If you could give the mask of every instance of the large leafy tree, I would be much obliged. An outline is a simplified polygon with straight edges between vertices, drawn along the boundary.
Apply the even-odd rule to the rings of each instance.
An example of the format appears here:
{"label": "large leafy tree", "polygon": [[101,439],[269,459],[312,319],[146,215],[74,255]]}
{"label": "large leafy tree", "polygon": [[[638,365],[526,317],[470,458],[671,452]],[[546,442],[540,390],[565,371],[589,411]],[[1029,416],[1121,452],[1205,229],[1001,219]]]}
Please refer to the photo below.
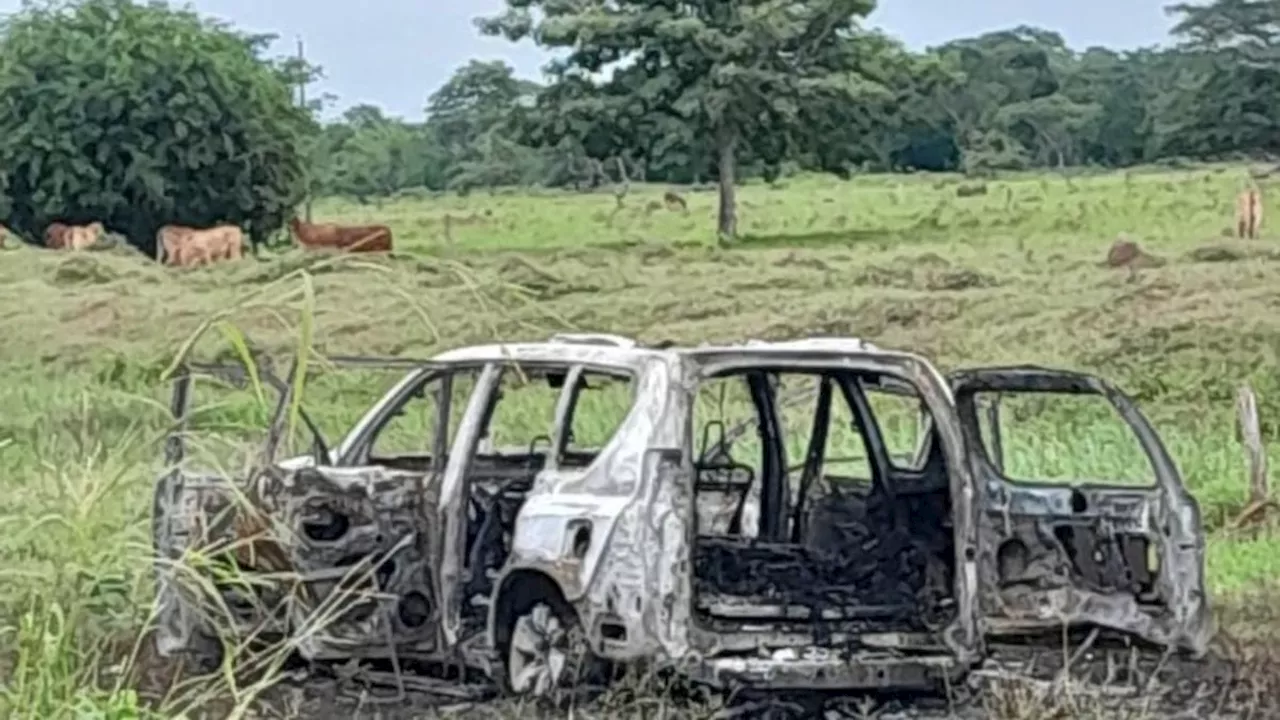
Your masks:
{"label": "large leafy tree", "polygon": [[158,3],[141,5],[125,0],[87,0],[71,5],[27,5],[0,28],[0,203],[8,226],[34,239],[50,221],[84,222],[99,220],[150,252],[157,228],[169,222],[198,226],[227,222],[245,226],[256,243],[281,226],[306,191],[302,137],[314,129],[309,111],[294,104],[290,88],[309,68],[269,62],[261,55],[271,37],[243,35],[222,24]]}
{"label": "large leafy tree", "polygon": [[[612,70],[610,78],[597,81],[601,96],[621,110],[611,116],[637,118],[663,113],[687,124],[713,148],[720,188],[718,230],[723,237],[736,235],[735,183],[739,153],[748,150],[752,139],[769,138],[772,144],[796,131],[804,107],[837,98],[854,105],[862,99],[870,83],[859,74],[848,45],[860,35],[858,21],[874,8],[874,0],[742,0],[733,3],[722,0],[590,0],[579,2],[556,0],[508,0],[505,14],[477,21],[483,32],[516,40],[531,38],[544,47],[566,50],[564,58],[552,65],[553,76],[584,78]],[[764,154],[775,155],[775,147],[768,147]]]}
{"label": "large leafy tree", "polygon": [[949,138],[950,120],[937,102],[938,96],[959,81],[959,76],[934,55],[910,53],[900,42],[881,33],[868,33],[843,46],[848,57],[845,63],[873,82],[857,104],[836,96],[802,107],[799,140],[792,148],[803,153],[806,164],[843,175],[858,166],[889,170],[905,166],[945,169],[954,165],[956,150]]}
{"label": "large leafy tree", "polygon": [[1166,73],[1169,90],[1155,100],[1153,141],[1158,152],[1170,154],[1224,154],[1229,152],[1280,153],[1280,19],[1280,3],[1270,0],[1219,0],[1206,4],[1177,4],[1168,9],[1179,18],[1171,33],[1181,41],[1180,49],[1183,61]]}
{"label": "large leafy tree", "polygon": [[422,125],[407,123],[385,116],[379,108],[368,105],[356,105],[343,114],[343,122],[326,127],[324,134],[329,153],[320,167],[328,186],[337,192],[352,195],[362,200],[371,197],[386,197],[406,187],[439,187],[443,185],[440,170],[442,157],[438,143],[434,142]]}
{"label": "large leafy tree", "polygon": [[540,159],[537,153],[519,142],[523,129],[525,110],[531,105],[539,88],[536,84],[516,78],[513,69],[503,61],[472,61],[457,70],[446,83],[429,97],[426,109],[428,124],[442,149],[450,169],[449,185],[459,189],[507,184],[522,184],[538,179],[529,175],[536,170]]}

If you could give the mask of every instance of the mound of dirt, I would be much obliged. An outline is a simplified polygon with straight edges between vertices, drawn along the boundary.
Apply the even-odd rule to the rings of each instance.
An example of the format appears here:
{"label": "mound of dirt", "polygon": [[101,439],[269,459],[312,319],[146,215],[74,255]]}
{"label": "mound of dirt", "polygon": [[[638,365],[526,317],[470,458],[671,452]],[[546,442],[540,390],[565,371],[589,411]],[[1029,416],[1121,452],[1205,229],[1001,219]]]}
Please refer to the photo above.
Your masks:
{"label": "mound of dirt", "polygon": [[1147,268],[1160,267],[1166,264],[1166,260],[1147,252],[1137,243],[1122,236],[1112,244],[1102,266],[1113,268]]}

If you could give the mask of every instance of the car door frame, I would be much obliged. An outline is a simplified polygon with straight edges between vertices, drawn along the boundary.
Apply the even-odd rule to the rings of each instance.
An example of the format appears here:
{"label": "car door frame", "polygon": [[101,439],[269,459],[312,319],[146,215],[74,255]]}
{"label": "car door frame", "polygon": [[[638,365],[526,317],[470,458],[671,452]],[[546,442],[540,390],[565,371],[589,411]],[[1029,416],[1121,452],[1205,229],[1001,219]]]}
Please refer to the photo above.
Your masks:
{"label": "car door frame", "polygon": [[[337,448],[326,448],[325,458],[313,456],[310,463],[285,467],[276,464],[292,400],[298,363],[295,359],[285,381],[273,375],[269,367],[247,368],[241,364],[218,364],[181,363],[175,370],[169,409],[175,421],[164,445],[164,471],[156,486],[153,501],[152,534],[156,553],[157,599],[161,616],[173,629],[160,652],[168,654],[183,649],[199,639],[194,632],[197,622],[178,597],[178,591],[168,567],[182,555],[184,539],[191,535],[194,518],[182,511],[195,509],[201,493],[215,490],[215,485],[228,480],[202,476],[188,477],[180,466],[187,456],[184,436],[189,425],[193,381],[197,374],[208,374],[236,385],[250,382],[268,386],[278,393],[258,465],[256,484],[269,483],[276,472],[351,475],[376,471],[380,465],[352,463],[351,452],[367,445],[400,407],[410,400],[417,389],[444,375],[445,383],[437,410],[436,436],[432,440],[434,466],[447,441],[451,382],[456,371],[470,366],[428,361],[369,358],[326,358],[333,366],[407,367],[414,370],[377,401],[356,424]],[[441,595],[436,573],[430,569],[438,566],[440,541],[438,521],[424,539],[432,594],[438,599]],[[429,507],[429,514],[439,517],[438,493],[430,492],[442,476],[444,467],[434,467],[421,475],[425,496],[417,499]],[[438,649],[440,638],[440,622],[430,623],[428,644]],[[322,652],[323,643],[308,641],[300,648],[304,654]]]}
{"label": "car door frame", "polygon": [[569,416],[568,402],[573,397],[573,388],[585,368],[589,370],[592,364],[569,360],[529,360],[512,357],[485,361],[453,439],[442,478],[439,511],[441,534],[437,576],[439,580],[441,636],[446,648],[456,648],[470,638],[462,636],[462,615],[468,522],[467,508],[470,499],[472,466],[479,450],[479,441],[491,423],[494,410],[502,399],[496,395],[503,377],[510,367],[564,367],[567,378],[557,398],[551,442],[547,450],[547,462],[538,473],[555,472],[567,430],[563,426]]}
{"label": "car door frame", "polygon": [[[1204,580],[1204,537],[1199,505],[1187,490],[1175,463],[1157,433],[1133,400],[1112,383],[1087,373],[1032,366],[970,368],[948,375],[980,499],[978,522],[980,542],[979,573],[982,578],[984,621],[988,633],[995,635],[1061,628],[1064,622],[1090,624],[1136,634],[1156,644],[1180,647],[1198,656],[1205,652],[1212,634],[1212,622]],[[1152,486],[1123,485],[1093,479],[1072,484],[1011,480],[1003,470],[1003,458],[991,458],[982,434],[983,415],[976,397],[980,393],[1093,395],[1107,400],[1130,429],[1150,461],[1155,480]],[[1090,514],[1104,527],[1123,524],[1159,538],[1159,558],[1155,586],[1163,600],[1164,611],[1156,616],[1144,611],[1132,595],[1096,592],[1074,578],[1069,586],[1026,593],[1010,604],[1001,592],[1000,552],[1005,543],[1016,538],[1013,518],[1027,518],[1039,528],[1055,519],[1087,518]],[[996,607],[1013,608],[1016,619],[994,612]],[[991,437],[996,447],[1003,447],[997,424]],[[988,423],[998,418],[998,411],[987,414]]]}
{"label": "car door frame", "polygon": [[[976,562],[978,553],[977,520],[978,502],[971,465],[967,461],[967,452],[951,389],[945,377],[925,358],[911,353],[877,350],[860,352],[811,350],[787,348],[712,350],[691,354],[693,380],[699,383],[726,373],[752,368],[778,367],[789,370],[844,370],[885,375],[906,383],[913,388],[932,417],[931,442],[939,442],[948,470],[948,488],[951,496],[955,563],[954,588],[957,620],[942,632],[943,640],[962,665],[975,663],[985,655],[984,637],[980,631],[980,616],[977,601],[979,582]],[[696,512],[695,497],[691,487],[686,512],[691,519]],[[695,540],[692,522],[687,522],[686,534],[691,548]],[[692,605],[692,592],[690,584],[685,590]],[[693,427],[691,405],[688,426]],[[694,475],[690,466],[689,474],[691,481]]]}

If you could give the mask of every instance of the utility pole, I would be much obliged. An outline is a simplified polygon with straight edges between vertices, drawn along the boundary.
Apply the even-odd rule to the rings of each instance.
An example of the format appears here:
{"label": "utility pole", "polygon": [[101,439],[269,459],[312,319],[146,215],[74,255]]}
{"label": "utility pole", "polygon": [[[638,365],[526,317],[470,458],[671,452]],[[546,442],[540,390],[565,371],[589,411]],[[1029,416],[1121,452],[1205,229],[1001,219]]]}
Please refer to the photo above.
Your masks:
{"label": "utility pole", "polygon": [[[305,175],[306,191],[304,209],[305,221],[309,224],[312,220],[312,173],[311,162],[312,158],[308,158],[305,169]],[[300,78],[299,89],[299,102],[301,107],[306,109],[307,105],[306,92],[307,79],[305,75]],[[303,38],[298,34],[297,39],[297,57],[300,69],[305,67],[305,58]]]}

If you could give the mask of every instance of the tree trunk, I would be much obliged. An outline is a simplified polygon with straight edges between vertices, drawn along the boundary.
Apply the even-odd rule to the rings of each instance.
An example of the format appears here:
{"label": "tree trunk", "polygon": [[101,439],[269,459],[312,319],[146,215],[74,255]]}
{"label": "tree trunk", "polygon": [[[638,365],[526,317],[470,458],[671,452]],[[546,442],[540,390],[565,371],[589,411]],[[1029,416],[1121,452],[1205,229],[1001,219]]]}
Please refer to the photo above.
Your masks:
{"label": "tree trunk", "polygon": [[730,240],[736,237],[737,220],[736,211],[736,147],[738,139],[736,130],[725,128],[717,133],[718,166],[719,184],[719,207],[717,233],[722,240]]}

